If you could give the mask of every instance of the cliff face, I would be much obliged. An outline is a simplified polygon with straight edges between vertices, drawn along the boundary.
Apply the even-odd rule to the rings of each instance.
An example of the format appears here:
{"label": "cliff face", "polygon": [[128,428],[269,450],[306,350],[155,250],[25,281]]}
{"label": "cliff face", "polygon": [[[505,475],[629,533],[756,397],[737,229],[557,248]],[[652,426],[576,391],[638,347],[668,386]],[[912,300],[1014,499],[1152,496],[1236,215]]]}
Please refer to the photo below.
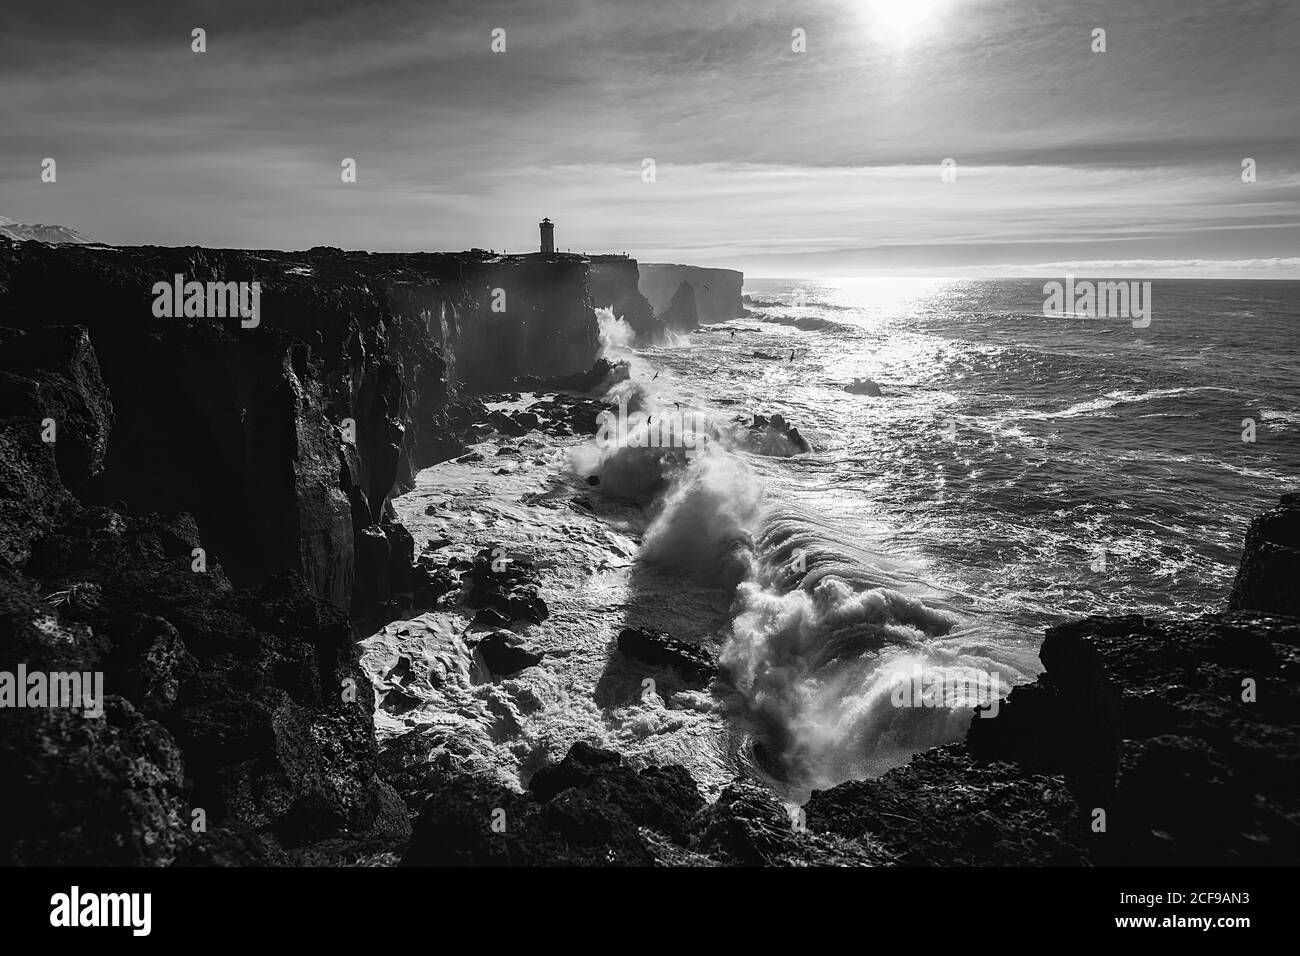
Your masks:
{"label": "cliff face", "polygon": [[655,311],[651,304],[638,289],[640,274],[637,261],[623,256],[593,256],[590,260],[591,292],[594,305],[599,308],[609,307],[616,317],[628,323],[640,339],[648,341],[655,339],[661,332],[661,325],[655,321]]}
{"label": "cliff face", "polygon": [[[367,255],[321,250],[298,254],[190,249],[51,248],[31,244],[0,247],[0,323],[22,332],[65,321],[83,328],[118,418],[107,438],[102,471],[77,492],[87,504],[122,503],[133,512],[174,511],[194,514],[207,549],[236,584],[253,584],[285,570],[301,574],[313,594],[345,608],[386,598],[408,557],[409,538],[386,519],[388,495],[410,488],[414,473],[457,450],[456,427],[469,422],[452,382],[487,387],[518,375],[561,375],[589,367],[598,346],[583,260],[573,257],[503,259],[471,255]],[[196,281],[259,281],[260,325],[242,329],[239,320],[153,316],[153,284],[179,274]],[[75,453],[62,440],[56,446],[61,459]]]}
{"label": "cliff face", "polygon": [[[461,255],[374,256],[319,249],[303,253],[20,245],[0,241],[0,672],[101,673],[103,717],[47,706],[0,708],[0,753],[11,810],[0,822],[0,862],[108,864],[349,862],[386,858],[410,833],[406,806],[378,774],[371,685],[356,660],[347,608],[367,608],[408,587],[414,541],[391,517],[390,496],[410,487],[415,471],[461,450],[463,432],[484,417],[482,406],[459,395],[458,379],[485,386],[516,375],[552,376],[589,368],[598,337],[582,259]],[[245,329],[239,319],[155,315],[154,285],[178,274],[196,282],[260,282],[258,323]]]}
{"label": "cliff face", "polygon": [[682,282],[688,283],[694,293],[698,318],[701,323],[725,322],[743,315],[742,299],[743,273],[733,270],[658,263],[640,263],[638,289],[651,304],[655,313],[663,313],[669,310]]}
{"label": "cliff face", "polygon": [[668,308],[655,318],[668,329],[679,333],[688,332],[698,327],[699,323],[697,304],[692,286],[683,280],[674,294]]}
{"label": "cliff face", "polygon": [[1300,492],[1282,496],[1279,506],[1254,518],[1247,532],[1244,554],[1228,604],[1229,610],[1252,610],[1300,616]]}

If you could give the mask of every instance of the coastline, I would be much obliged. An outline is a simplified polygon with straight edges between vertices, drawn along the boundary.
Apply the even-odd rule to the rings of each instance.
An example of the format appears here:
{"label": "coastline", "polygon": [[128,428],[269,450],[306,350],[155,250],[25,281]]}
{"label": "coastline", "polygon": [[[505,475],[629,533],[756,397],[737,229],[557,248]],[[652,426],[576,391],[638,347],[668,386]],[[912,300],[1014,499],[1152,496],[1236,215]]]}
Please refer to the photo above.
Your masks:
{"label": "coastline", "polygon": [[[729,599],[661,610],[682,598],[670,579],[627,578],[646,520],[630,504],[620,526],[592,516],[557,450],[530,444],[519,406],[462,392],[459,375],[483,388],[526,377],[534,399],[556,381],[591,368],[599,342],[591,292],[579,257],[373,256],[337,252],[237,253],[214,250],[53,250],[28,243],[0,248],[0,301],[6,306],[3,378],[12,403],[3,422],[3,663],[106,673],[109,717],[100,724],[59,710],[4,711],[3,756],[19,773],[18,812],[0,835],[0,852],[9,863],[548,863],[705,864],[1278,863],[1298,858],[1284,781],[1295,778],[1297,605],[1287,600],[1296,554],[1294,499],[1252,526],[1231,614],[1188,622],[1096,617],[1048,631],[1039,681],[1015,688],[995,720],[975,719],[965,743],[929,751],[884,776],[815,793],[800,813],[759,784],[702,685],[673,666],[632,662],[617,646],[624,626],[664,630],[692,645],[726,626]],[[226,320],[135,320],[155,271],[257,275],[268,289],[259,336],[246,339]],[[531,719],[560,695],[591,698],[590,719],[547,730],[554,746],[539,746]],[[398,735],[413,709],[445,712],[453,757],[430,764],[424,734]],[[488,606],[542,615],[545,640],[512,642],[508,620],[464,630]],[[587,536],[629,560],[608,568],[604,591],[574,574]],[[1212,828],[1165,800],[1169,769],[1218,808]],[[448,497],[475,498],[484,520],[471,534],[449,524]],[[545,348],[524,349],[521,328],[473,331],[495,321],[549,324]],[[681,760],[646,766],[636,742],[673,737]],[[518,281],[517,314],[491,312],[493,282]],[[477,608],[443,607],[468,576],[485,587]],[[591,421],[570,404],[554,415],[579,445]],[[494,762],[498,744],[514,736],[529,743],[516,767]],[[424,598],[434,602],[418,633],[398,634]],[[62,428],[58,443],[40,442],[39,422],[52,413]],[[496,672],[537,655],[562,667]],[[1237,699],[1244,678],[1258,682],[1258,708]],[[485,827],[497,809],[523,826]],[[200,575],[192,569],[197,547],[214,558]],[[1113,826],[1093,831],[1097,808],[1110,810]],[[418,661],[427,696],[406,679]],[[505,541],[505,565],[494,568],[492,547]],[[194,810],[204,810],[209,829],[193,830]],[[642,697],[648,675],[659,703]]]}

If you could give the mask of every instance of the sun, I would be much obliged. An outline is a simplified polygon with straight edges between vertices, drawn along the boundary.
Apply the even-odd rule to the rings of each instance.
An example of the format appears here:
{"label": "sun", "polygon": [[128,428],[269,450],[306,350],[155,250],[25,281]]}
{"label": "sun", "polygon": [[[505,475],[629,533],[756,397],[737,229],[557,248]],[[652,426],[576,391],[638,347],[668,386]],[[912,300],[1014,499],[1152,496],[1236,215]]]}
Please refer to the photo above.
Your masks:
{"label": "sun", "polygon": [[935,21],[939,10],[949,0],[864,0],[873,33],[881,39],[896,43],[904,43],[916,36]]}

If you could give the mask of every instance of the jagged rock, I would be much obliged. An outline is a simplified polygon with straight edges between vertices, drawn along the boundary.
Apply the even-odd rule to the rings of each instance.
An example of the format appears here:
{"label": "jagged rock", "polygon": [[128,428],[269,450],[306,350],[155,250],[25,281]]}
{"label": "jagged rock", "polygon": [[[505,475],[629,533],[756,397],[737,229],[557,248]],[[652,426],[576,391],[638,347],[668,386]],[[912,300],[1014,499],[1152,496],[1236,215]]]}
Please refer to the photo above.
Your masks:
{"label": "jagged rock", "polygon": [[671,298],[685,281],[692,287],[700,323],[726,322],[744,314],[742,299],[743,273],[736,270],[658,263],[638,263],[638,288],[658,312],[668,308]]}
{"label": "jagged rock", "polygon": [[[599,344],[587,284],[587,262],[577,256],[549,261],[470,254],[373,255],[317,249],[305,253],[148,247],[132,249],[0,243],[0,314],[17,330],[0,337],[4,356],[33,351],[41,359],[38,387],[27,412],[62,402],[58,456],[64,482],[76,490],[86,475],[98,501],[125,501],[135,513],[184,511],[195,515],[204,540],[236,584],[251,585],[281,571],[299,572],[315,595],[347,608],[387,600],[404,588],[396,565],[405,544],[375,539],[373,528],[387,535],[387,499],[412,487],[415,471],[461,452],[483,410],[480,402],[460,397],[448,379],[447,354],[455,351],[458,377],[471,386],[522,375],[563,376],[590,368]],[[27,429],[0,418],[0,538],[11,562],[25,559],[22,528],[37,531],[54,523],[59,501],[39,486],[51,470]],[[259,326],[245,330],[236,319],[159,318],[140,305],[141,285],[178,274],[201,283],[258,279],[262,288]],[[37,340],[63,335],[53,325],[74,316],[86,329],[47,347]],[[491,311],[492,288],[509,288],[511,311],[505,316]],[[38,502],[35,521],[17,517],[26,501]],[[17,383],[0,384],[5,412]],[[115,413],[112,442],[104,441]]]}
{"label": "jagged rock", "polygon": [[536,622],[542,622],[550,615],[545,603],[538,595],[535,571],[530,563],[521,559],[507,557],[501,548],[489,547],[481,550],[476,556],[469,574],[471,584],[466,603],[475,608],[492,608],[506,616],[508,622],[523,618]]}
{"label": "jagged rock", "polygon": [[604,769],[621,766],[622,758],[615,752],[596,747],[586,742],[574,743],[562,761],[540,768],[530,780],[529,790],[539,801],[548,801],[566,788],[584,786]]}
{"label": "jagged rock", "polygon": [[570,791],[544,805],[477,777],[455,776],[432,787],[400,865],[405,866],[482,866],[519,865],[532,866],[651,865],[655,860],[636,823],[618,806],[595,798],[581,791]]}
{"label": "jagged rock", "polygon": [[15,329],[0,329],[0,558],[20,567],[28,559],[31,543],[52,528],[71,499],[66,487],[81,488],[101,473],[114,412],[85,328],[53,325],[25,332]]}
{"label": "jagged rock", "polygon": [[707,683],[717,676],[716,658],[707,649],[672,637],[665,633],[642,627],[622,629],[618,638],[618,647],[621,652],[651,665],[673,667],[690,680]]}
{"label": "jagged rock", "polygon": [[472,619],[472,624],[491,627],[509,627],[512,623],[511,617],[493,607],[486,607],[478,610]]}
{"label": "jagged rock", "polygon": [[495,675],[509,675],[540,663],[544,654],[520,636],[508,631],[496,631],[482,638],[475,646],[475,651],[481,656],[489,671]]}
{"label": "jagged rock", "polygon": [[[512,385],[517,391],[544,392],[554,391],[562,393],[568,391],[589,392],[602,385],[627,377],[629,373],[627,364],[623,362],[613,363],[603,357],[597,359],[589,369],[558,377],[523,376],[512,380]],[[560,394],[554,397],[561,399],[571,397]]]}
{"label": "jagged rock", "polygon": [[495,410],[489,413],[488,421],[491,426],[502,434],[517,437],[525,435],[529,428],[517,420],[516,416],[504,411]]}
{"label": "jagged rock", "polygon": [[781,856],[797,852],[798,837],[790,816],[782,805],[766,789],[750,784],[736,783],[727,787],[696,826],[698,834],[692,844],[698,850],[724,857],[749,866],[773,863]]}
{"label": "jagged rock", "polygon": [[[1109,819],[1107,832],[1086,841],[1089,858],[1098,863],[1126,865],[1159,862],[1182,865],[1233,864],[1267,865],[1295,859],[1300,852],[1300,822],[1294,817],[1295,780],[1300,778],[1300,695],[1300,620],[1236,611],[1187,621],[1094,617],[1048,629],[1040,654],[1046,669],[1035,684],[1014,688],[995,718],[975,718],[965,746],[974,759],[1015,761],[1027,773],[1059,774],[1068,781],[1082,816],[1103,808]],[[1199,802],[1169,800],[1169,793],[1195,794]],[[1190,808],[1201,804],[1213,809],[1202,812]]]}
{"label": "jagged rock", "polygon": [[[0,592],[0,656],[16,655],[33,670],[102,670],[111,705],[107,717],[96,722],[55,710],[44,728],[30,725],[32,711],[0,710],[0,762],[19,768],[12,792],[34,807],[21,832],[0,833],[0,859],[25,860],[32,846],[43,846],[43,862],[166,863],[188,853],[204,836],[190,832],[191,808],[203,808],[213,828],[244,825],[275,846],[291,847],[369,828],[376,810],[377,756],[372,724],[373,694],[354,657],[351,627],[343,611],[312,596],[297,576],[276,577],[258,589],[233,590],[214,561],[203,574],[192,570],[193,521],[185,516],[124,518],[106,508],[84,509],[40,542],[24,570],[51,592],[93,584],[99,593],[95,602],[42,603],[16,579]],[[54,752],[85,766],[78,781],[59,770],[67,761],[47,759]]]}
{"label": "jagged rock", "polygon": [[637,261],[623,256],[592,256],[589,274],[589,282],[593,305],[597,308],[608,307],[616,317],[627,324],[642,342],[652,342],[662,335],[663,328],[655,319],[655,311],[651,304],[638,290],[640,275]]}
{"label": "jagged rock", "polygon": [[755,413],[749,426],[751,443],[757,453],[787,457],[793,454],[807,453],[812,450],[807,440],[778,413],[768,417]]}
{"label": "jagged rock", "polygon": [[868,379],[855,378],[853,382],[844,386],[844,391],[849,393],[869,396],[874,397],[881,397],[882,393],[880,387],[875,381]]}
{"label": "jagged rock", "polygon": [[115,414],[86,328],[78,326],[47,326],[24,332],[0,328],[0,408],[4,408],[6,417],[14,415],[32,419],[32,427],[39,432],[44,419],[52,419],[55,425],[55,455],[61,480],[68,488],[79,488],[102,471]]}
{"label": "jagged rock", "polygon": [[683,280],[674,293],[667,309],[655,317],[666,328],[675,332],[688,332],[698,328],[699,322],[695,292],[691,284]]}
{"label": "jagged rock", "polygon": [[815,791],[804,808],[808,830],[855,839],[876,841],[901,864],[974,866],[1077,865],[1088,862],[1096,844],[1088,827],[1090,821],[1077,804],[1065,780],[1059,776],[1029,774],[1009,763],[984,763],[969,756],[959,744],[920,753],[906,766],[888,772],[878,779],[847,782],[826,791]]}
{"label": "jagged rock", "polygon": [[1242,558],[1228,604],[1229,610],[1252,610],[1300,616],[1300,492],[1282,495],[1279,506],[1254,518],[1247,531]]}
{"label": "jagged rock", "polygon": [[639,773],[623,764],[619,755],[584,744],[575,744],[560,765],[537,772],[529,794],[519,795],[477,777],[455,776],[432,785],[401,865],[652,865],[660,854],[659,841],[687,839],[690,819],[703,807],[703,800],[689,774],[681,768],[649,768]]}

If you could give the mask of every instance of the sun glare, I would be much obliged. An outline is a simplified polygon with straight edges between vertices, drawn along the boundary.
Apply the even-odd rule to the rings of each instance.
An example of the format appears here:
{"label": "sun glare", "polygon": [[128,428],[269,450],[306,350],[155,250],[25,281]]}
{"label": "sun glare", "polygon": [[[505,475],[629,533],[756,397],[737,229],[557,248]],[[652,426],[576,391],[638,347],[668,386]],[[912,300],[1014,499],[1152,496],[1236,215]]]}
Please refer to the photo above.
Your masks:
{"label": "sun glare", "polygon": [[945,5],[948,0],[864,0],[870,17],[872,30],[879,39],[897,43],[907,42],[936,20],[939,8]]}

